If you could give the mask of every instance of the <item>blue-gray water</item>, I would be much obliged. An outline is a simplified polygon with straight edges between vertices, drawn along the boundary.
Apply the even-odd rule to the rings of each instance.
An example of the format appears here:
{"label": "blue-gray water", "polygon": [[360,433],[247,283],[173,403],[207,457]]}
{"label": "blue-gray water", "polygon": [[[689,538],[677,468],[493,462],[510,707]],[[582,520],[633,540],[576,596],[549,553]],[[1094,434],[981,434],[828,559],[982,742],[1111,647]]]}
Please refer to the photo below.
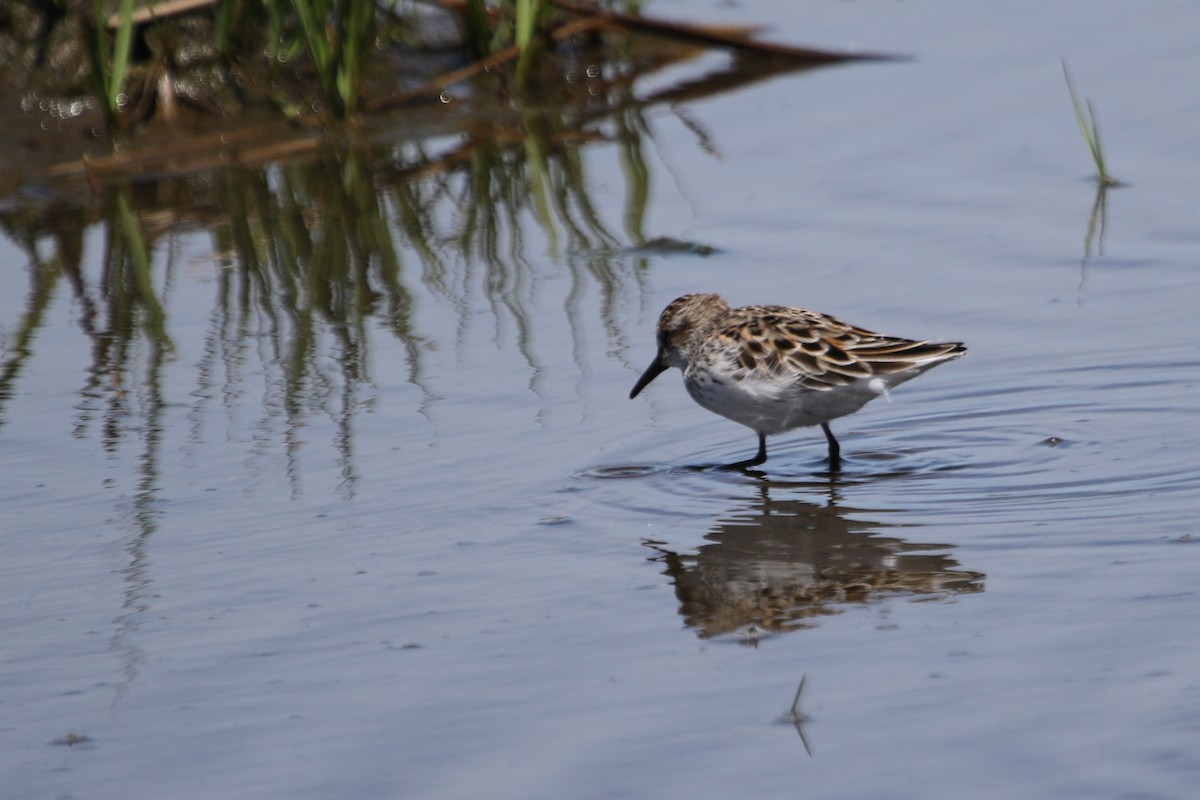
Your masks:
{"label": "blue-gray water", "polygon": [[[551,186],[494,224],[495,241],[463,246],[466,176],[453,170],[429,211],[429,241],[413,238],[399,194],[379,194],[395,263],[368,259],[373,296],[322,297],[319,285],[270,284],[201,225],[167,227],[150,252],[169,351],[142,317],[114,352],[102,295],[108,228],[86,228],[79,276],[38,282],[62,249],[47,232],[30,248],[0,239],[0,346],[7,366],[0,432],[0,797],[449,798],[781,797],[852,798],[1190,798],[1200,782],[1200,526],[1200,322],[1200,89],[1200,8],[1188,3],[762,3],[651,5],[652,13],[772,25],[770,39],[911,54],[915,60],[852,65],[776,78],[727,95],[645,110],[639,152],[648,177],[645,215],[631,215],[629,150],[616,135],[575,150],[598,222]],[[837,423],[846,470],[831,480],[819,430],[777,437],[762,476],[687,469],[750,456],[754,434],[694,406],[672,371],[631,402],[627,392],[654,353],[653,323],[666,301],[691,290],[719,291],[733,302],[807,305],[886,334],[964,340],[971,351]],[[1128,184],[1099,198],[1062,76],[1061,57],[1098,112],[1111,171]],[[331,218],[329,201],[252,220],[267,263],[291,217],[339,242],[369,234]],[[716,247],[710,256],[633,247],[658,236]],[[802,676],[803,741],[787,713]],[[36,325],[28,320],[37,285],[53,293]],[[716,53],[678,71],[699,73],[726,63]],[[282,165],[266,171],[270,186],[294,185]]]}

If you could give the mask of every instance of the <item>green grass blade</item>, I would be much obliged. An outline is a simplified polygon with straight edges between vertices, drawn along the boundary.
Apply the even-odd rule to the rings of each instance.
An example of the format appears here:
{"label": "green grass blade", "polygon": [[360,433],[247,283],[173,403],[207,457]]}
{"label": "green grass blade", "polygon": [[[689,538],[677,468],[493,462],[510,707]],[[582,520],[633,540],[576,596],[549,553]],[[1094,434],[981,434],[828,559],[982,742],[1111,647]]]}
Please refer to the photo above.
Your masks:
{"label": "green grass blade", "polygon": [[1102,144],[1098,122],[1092,102],[1088,99],[1086,102],[1090,123],[1091,136],[1088,140],[1088,144],[1102,180],[1110,180],[1106,170]]}
{"label": "green grass blade", "polygon": [[1075,90],[1065,59],[1062,62],[1064,75],[1078,125],[1091,155],[1097,172],[1098,179],[1102,184],[1115,186],[1121,183],[1107,172],[1097,119],[1094,108],[1090,100],[1086,101],[1087,114],[1084,110],[1084,106]]}
{"label": "green grass blade", "polygon": [[120,21],[117,29],[111,67],[108,79],[108,93],[110,106],[115,112],[118,105],[117,100],[124,86],[132,45],[134,0],[121,0],[120,11]]}
{"label": "green grass blade", "polygon": [[516,0],[516,44],[522,48],[528,48],[533,39],[533,35],[536,27],[536,18],[539,4],[538,0]]}
{"label": "green grass blade", "polygon": [[537,23],[541,10],[541,0],[516,0],[516,13],[515,34],[516,44],[522,49],[516,67],[515,82],[518,88],[522,87],[525,83],[528,72],[536,55],[536,48],[535,35],[537,28]]}
{"label": "green grass blade", "polygon": [[336,79],[336,71],[333,65],[334,58],[333,49],[326,30],[327,20],[327,9],[324,2],[317,0],[292,0],[291,6],[300,24],[303,39],[322,88],[322,92],[327,103],[337,96]]}
{"label": "green grass blade", "polygon": [[482,58],[489,54],[489,48],[492,36],[485,8],[482,0],[466,0],[461,12],[461,16],[464,33],[464,40],[468,50],[475,58]]}

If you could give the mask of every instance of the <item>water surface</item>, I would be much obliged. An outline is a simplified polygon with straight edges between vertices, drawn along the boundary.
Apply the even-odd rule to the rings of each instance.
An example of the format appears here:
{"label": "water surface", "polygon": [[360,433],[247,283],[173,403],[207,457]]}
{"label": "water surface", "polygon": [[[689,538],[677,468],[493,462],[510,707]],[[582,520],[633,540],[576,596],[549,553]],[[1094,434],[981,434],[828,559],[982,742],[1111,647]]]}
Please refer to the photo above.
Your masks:
{"label": "water surface", "polygon": [[[507,139],[421,172],[463,143],[378,131],[372,145],[205,177],[179,205],[155,182],[86,203],[66,196],[10,207],[0,252],[3,689],[0,700],[3,797],[794,797],[1191,797],[1200,777],[1200,615],[1198,275],[1200,99],[1182,76],[1196,73],[1200,12],[1188,4],[823,4],[804,9],[766,3],[689,9],[696,18],[771,21],[780,40],[913,54],[914,61],[855,65],[778,77],[729,94],[639,108],[597,123],[601,136],[567,145],[554,138]],[[744,474],[697,468],[749,456],[754,434],[693,405],[672,371],[631,402],[627,392],[653,354],[653,324],[663,304],[694,290],[720,291],[732,302],[804,304],[887,334],[965,340],[971,351],[835,424],[847,464],[830,477],[819,430],[778,436],[761,471]],[[1111,170],[1129,186],[1098,195],[1061,75],[1061,57],[1100,114]],[[788,712],[802,677],[800,733]],[[700,73],[728,62],[713,54],[689,67]]]}

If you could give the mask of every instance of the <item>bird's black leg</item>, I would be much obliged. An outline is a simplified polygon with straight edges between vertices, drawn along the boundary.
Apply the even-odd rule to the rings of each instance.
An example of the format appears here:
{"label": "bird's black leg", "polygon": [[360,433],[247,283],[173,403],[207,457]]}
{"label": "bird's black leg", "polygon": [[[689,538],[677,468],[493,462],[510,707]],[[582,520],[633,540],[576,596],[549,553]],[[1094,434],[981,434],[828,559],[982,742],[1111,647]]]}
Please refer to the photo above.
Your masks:
{"label": "bird's black leg", "polygon": [[753,458],[726,465],[721,469],[730,470],[739,470],[757,466],[763,463],[767,460],[766,444],[766,438],[764,433],[758,433],[759,443],[757,453]]}
{"label": "bird's black leg", "polygon": [[766,435],[760,432],[758,435],[758,449],[755,457],[748,462],[747,466],[756,466],[764,463],[767,459]]}
{"label": "bird's black leg", "polygon": [[834,472],[838,471],[841,467],[840,446],[827,424],[822,422],[821,426],[828,443],[828,458],[830,470]]}

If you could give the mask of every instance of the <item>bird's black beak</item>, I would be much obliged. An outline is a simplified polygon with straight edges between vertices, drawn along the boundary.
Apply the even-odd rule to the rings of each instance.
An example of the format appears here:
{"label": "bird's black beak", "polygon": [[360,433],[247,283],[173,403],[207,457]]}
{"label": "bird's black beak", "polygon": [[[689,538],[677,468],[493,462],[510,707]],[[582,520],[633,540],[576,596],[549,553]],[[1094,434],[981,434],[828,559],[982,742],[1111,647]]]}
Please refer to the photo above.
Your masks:
{"label": "bird's black beak", "polygon": [[647,385],[668,368],[668,366],[662,362],[662,355],[660,350],[653,361],[637,381],[630,394],[630,399],[635,398]]}

